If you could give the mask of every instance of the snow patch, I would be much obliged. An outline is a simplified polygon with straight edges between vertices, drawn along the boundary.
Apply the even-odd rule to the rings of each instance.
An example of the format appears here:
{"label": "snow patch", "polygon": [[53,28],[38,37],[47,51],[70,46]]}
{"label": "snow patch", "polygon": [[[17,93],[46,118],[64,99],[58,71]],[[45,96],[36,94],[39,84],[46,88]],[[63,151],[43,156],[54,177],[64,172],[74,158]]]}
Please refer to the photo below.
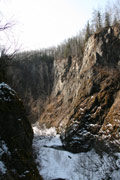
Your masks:
{"label": "snow patch", "polygon": [[0,146],[0,157],[5,153],[9,155],[11,155],[11,154],[8,150],[8,148],[5,142],[3,141],[1,141],[0,144],[1,148]]}
{"label": "snow patch", "polygon": [[35,126],[33,126],[34,135],[37,136],[56,136],[57,133],[55,127],[49,128],[51,129],[46,129],[44,126],[44,129],[40,129],[39,127]]}
{"label": "snow patch", "polygon": [[1,160],[0,163],[0,172],[1,174],[5,174],[7,170],[3,162]]}
{"label": "snow patch", "polygon": [[15,91],[7,84],[3,82],[1,83],[0,84],[0,89],[3,88],[9,89],[11,91],[15,93]]}
{"label": "snow patch", "polygon": [[[1,84],[0,82],[0,97],[1,95],[0,100],[7,101],[11,101],[11,99],[10,95],[15,96],[16,92],[8,85],[6,83],[2,82]],[[6,92],[6,88],[7,89],[9,90],[9,94],[10,94],[9,96]]]}

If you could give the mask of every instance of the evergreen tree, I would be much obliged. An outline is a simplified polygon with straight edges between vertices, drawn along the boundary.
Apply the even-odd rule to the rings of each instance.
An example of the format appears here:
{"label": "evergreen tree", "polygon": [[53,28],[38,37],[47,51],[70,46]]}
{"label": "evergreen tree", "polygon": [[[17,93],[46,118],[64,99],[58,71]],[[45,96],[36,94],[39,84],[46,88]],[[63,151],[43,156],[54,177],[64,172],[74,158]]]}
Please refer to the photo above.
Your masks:
{"label": "evergreen tree", "polygon": [[89,38],[91,34],[90,29],[90,25],[88,20],[85,32],[85,41],[86,43]]}
{"label": "evergreen tree", "polygon": [[110,24],[110,14],[107,12],[105,12],[105,27],[106,27],[110,26],[111,22]]}
{"label": "evergreen tree", "polygon": [[92,22],[92,26],[94,31],[97,31],[101,29],[102,27],[102,17],[101,19],[102,16],[100,11],[99,10],[95,10],[93,11]]}
{"label": "evergreen tree", "polygon": [[113,25],[117,25],[118,23],[117,17],[115,16],[114,15],[113,24]]}
{"label": "evergreen tree", "polygon": [[102,25],[101,14],[99,10],[97,13],[97,19],[96,26],[96,30],[100,30],[102,27]]}

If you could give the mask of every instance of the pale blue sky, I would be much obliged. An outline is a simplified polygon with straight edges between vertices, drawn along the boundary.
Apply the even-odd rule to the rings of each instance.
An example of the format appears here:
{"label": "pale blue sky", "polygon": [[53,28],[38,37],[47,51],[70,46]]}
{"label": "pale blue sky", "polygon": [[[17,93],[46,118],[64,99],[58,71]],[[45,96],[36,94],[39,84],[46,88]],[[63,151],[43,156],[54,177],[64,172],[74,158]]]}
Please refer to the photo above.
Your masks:
{"label": "pale blue sky", "polygon": [[86,24],[87,20],[91,18],[93,10],[93,9],[100,8],[104,8],[107,2],[111,3],[115,1],[116,0],[59,0],[1,0],[0,3],[0,9],[6,19],[7,20],[12,19],[16,22],[16,26],[12,29],[15,39],[19,43],[17,44],[22,45],[22,49],[26,50],[29,49],[33,49],[46,48],[52,46],[58,45],[59,44],[66,39],[77,34],[84,26]]}

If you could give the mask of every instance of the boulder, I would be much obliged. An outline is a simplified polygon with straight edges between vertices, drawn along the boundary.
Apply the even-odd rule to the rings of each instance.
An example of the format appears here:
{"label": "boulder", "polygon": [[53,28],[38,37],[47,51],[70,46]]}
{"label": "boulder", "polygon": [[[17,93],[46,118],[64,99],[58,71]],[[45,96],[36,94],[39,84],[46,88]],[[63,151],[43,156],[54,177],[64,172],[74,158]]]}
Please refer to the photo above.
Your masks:
{"label": "boulder", "polygon": [[22,101],[19,98],[14,90],[9,87],[11,86],[9,86],[3,82],[1,83],[0,84],[0,179],[3,180],[13,180],[17,179],[34,180],[40,180],[42,179],[39,174],[33,157],[32,146],[33,132],[30,124],[26,116]]}

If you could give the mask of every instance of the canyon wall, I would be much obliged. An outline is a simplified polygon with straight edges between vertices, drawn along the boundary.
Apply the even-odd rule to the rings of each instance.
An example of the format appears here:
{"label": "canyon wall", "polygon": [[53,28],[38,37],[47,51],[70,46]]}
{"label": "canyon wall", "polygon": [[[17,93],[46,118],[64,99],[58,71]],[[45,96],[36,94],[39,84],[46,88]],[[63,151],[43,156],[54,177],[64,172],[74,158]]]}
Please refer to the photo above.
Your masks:
{"label": "canyon wall", "polygon": [[[107,27],[91,36],[85,46],[83,59],[80,60],[79,58],[70,56],[66,59],[60,59],[49,62],[37,61],[31,62],[27,61],[23,61],[8,69],[9,83],[17,90],[24,101],[29,116],[32,122],[38,121],[40,125],[44,124],[48,127],[55,126],[61,134],[61,138],[63,142],[64,147],[68,150],[75,152],[87,151],[94,147],[99,151],[98,144],[105,149],[112,148],[113,149],[119,148],[120,142],[120,124],[119,113],[120,77],[120,31],[118,27]],[[107,145],[105,147],[103,142]]]}
{"label": "canyon wall", "polygon": [[32,60],[27,59],[27,61],[24,56],[24,58],[25,60],[21,60],[21,59],[16,62],[13,62],[11,66],[7,68],[7,81],[10,86],[16,90],[23,101],[24,104],[26,109],[27,115],[31,123],[32,122],[33,123],[37,121],[39,117],[44,110],[44,106],[45,106],[48,101],[49,103],[49,97],[51,93],[53,85],[54,80],[53,61],[53,60],[48,61],[39,59],[41,60],[36,59]]}

